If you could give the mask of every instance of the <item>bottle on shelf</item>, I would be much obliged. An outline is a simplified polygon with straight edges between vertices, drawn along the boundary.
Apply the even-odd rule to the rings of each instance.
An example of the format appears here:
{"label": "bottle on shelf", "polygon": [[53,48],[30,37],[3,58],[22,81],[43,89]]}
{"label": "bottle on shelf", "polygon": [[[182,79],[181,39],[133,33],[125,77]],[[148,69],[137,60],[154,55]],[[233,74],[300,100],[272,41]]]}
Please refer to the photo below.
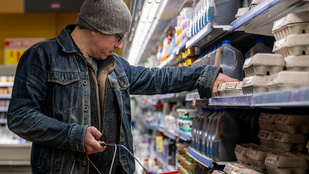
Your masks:
{"label": "bottle on shelf", "polygon": [[237,12],[238,8],[242,7],[241,6],[241,0],[210,0],[209,3],[209,20],[212,25],[230,25],[231,22],[235,20],[235,15]]}
{"label": "bottle on shelf", "polygon": [[243,55],[238,49],[231,45],[231,41],[229,40],[225,40],[222,42],[222,46],[217,50],[216,55],[215,66],[222,67],[223,73],[233,78],[235,78],[239,80],[242,80],[244,76],[243,68],[244,60]]}
{"label": "bottle on shelf", "polygon": [[250,49],[246,54],[245,52],[245,58],[247,58],[251,57],[257,53],[272,53],[272,49],[265,45],[264,40],[260,39],[258,39],[257,41],[256,39],[256,44],[251,48]]}

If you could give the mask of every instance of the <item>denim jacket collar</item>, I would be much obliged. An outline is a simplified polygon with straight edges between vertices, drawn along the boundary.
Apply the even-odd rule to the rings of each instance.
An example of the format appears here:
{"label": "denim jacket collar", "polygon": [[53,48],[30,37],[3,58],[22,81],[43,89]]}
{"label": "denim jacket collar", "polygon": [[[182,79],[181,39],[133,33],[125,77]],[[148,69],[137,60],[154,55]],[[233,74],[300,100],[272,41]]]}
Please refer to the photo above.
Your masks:
{"label": "denim jacket collar", "polygon": [[[74,30],[76,26],[75,24],[71,24],[71,25],[66,26],[56,38],[57,41],[62,48],[64,52],[69,53],[78,52],[77,48],[75,47],[74,42],[71,36],[72,31]],[[71,42],[68,42],[68,38],[71,38]]]}

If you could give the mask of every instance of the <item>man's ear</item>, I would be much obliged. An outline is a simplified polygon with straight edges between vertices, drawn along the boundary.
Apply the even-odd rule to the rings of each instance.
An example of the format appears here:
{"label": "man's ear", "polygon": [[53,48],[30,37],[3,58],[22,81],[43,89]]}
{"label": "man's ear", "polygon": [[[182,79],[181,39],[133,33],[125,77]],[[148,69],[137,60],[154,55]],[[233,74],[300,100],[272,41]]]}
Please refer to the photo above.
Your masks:
{"label": "man's ear", "polygon": [[91,36],[93,36],[93,37],[97,35],[99,33],[95,31],[90,31]]}

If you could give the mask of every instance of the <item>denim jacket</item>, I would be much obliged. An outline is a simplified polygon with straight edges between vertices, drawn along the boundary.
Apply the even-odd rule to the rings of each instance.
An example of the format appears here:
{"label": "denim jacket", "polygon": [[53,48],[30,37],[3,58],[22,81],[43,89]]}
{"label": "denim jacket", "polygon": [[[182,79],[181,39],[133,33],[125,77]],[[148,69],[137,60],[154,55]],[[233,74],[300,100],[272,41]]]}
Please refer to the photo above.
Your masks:
{"label": "denim jacket", "polygon": [[[69,25],[63,29],[57,37],[34,45],[25,52],[19,62],[16,72],[11,101],[9,106],[8,117],[8,127],[19,136],[33,142],[31,156],[31,166],[33,173],[53,173],[57,174],[66,173],[88,173],[90,164],[85,153],[84,140],[86,129],[91,124],[90,97],[89,76],[86,61],[78,52],[75,48],[69,33],[75,28],[75,25]],[[120,137],[121,143],[133,152],[131,128],[130,94],[144,94],[149,95],[167,93],[175,93],[183,91],[191,91],[197,88],[202,97],[211,97],[212,86],[220,68],[211,66],[187,67],[147,68],[140,66],[131,66],[126,60],[115,54],[115,69],[107,76],[115,92],[120,110],[122,120]],[[135,172],[134,159],[122,147],[120,150],[120,161],[125,171],[130,174]]]}

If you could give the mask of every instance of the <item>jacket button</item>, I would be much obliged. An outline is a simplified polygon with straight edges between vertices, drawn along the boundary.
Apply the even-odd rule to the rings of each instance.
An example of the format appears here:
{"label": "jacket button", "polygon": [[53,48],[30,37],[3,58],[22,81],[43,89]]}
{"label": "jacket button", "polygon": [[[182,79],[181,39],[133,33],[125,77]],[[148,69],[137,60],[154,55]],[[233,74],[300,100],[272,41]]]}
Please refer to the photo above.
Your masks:
{"label": "jacket button", "polygon": [[84,87],[85,86],[87,85],[87,81],[85,79],[83,82]]}
{"label": "jacket button", "polygon": [[84,106],[84,111],[88,111],[88,107],[86,106]]}
{"label": "jacket button", "polygon": [[84,161],[83,160],[82,165],[86,165],[87,163],[88,162]]}
{"label": "jacket button", "polygon": [[81,57],[79,56],[76,57],[77,60],[81,60]]}

